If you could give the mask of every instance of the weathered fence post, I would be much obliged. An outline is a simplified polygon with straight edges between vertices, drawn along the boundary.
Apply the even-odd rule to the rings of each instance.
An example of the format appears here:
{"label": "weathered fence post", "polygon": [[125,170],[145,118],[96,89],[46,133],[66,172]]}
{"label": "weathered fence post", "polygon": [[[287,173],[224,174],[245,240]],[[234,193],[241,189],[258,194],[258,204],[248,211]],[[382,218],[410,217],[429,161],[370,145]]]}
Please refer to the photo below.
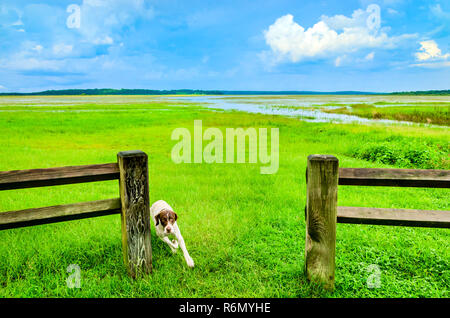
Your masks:
{"label": "weathered fence post", "polygon": [[150,273],[152,270],[152,256],[150,226],[149,195],[148,170],[148,157],[144,152],[136,150],[137,151],[129,151],[119,152],[117,156],[120,173],[120,177],[119,181],[120,185],[121,211],[122,237],[122,241],[124,261],[130,276],[134,278],[143,273]]}
{"label": "weathered fence post", "polygon": [[309,155],[307,165],[307,191],[306,214],[305,266],[305,272],[308,280],[323,284],[325,288],[330,290],[334,289],[336,232],[337,210],[338,163],[338,159],[330,155]]}

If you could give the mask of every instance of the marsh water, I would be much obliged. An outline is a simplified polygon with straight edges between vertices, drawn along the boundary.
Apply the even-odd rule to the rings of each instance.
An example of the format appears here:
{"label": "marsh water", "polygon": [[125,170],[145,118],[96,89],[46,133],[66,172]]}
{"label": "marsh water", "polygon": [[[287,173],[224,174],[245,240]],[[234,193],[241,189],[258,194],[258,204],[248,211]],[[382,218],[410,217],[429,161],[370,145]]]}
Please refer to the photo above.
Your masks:
{"label": "marsh water", "polygon": [[450,103],[450,97],[446,96],[397,96],[375,95],[278,95],[248,95],[244,96],[196,96],[166,97],[170,99],[201,103],[210,108],[225,110],[233,110],[257,113],[297,117],[302,120],[312,122],[334,122],[349,123],[353,122],[360,123],[375,123],[396,124],[417,125],[417,123],[384,119],[370,119],[351,115],[334,113],[329,113],[322,111],[323,106],[328,109],[344,107],[349,107],[354,104],[373,104],[378,103],[376,107],[403,106],[410,106],[416,103],[426,103],[430,105],[446,102]]}
{"label": "marsh water", "polygon": [[[383,119],[369,119],[351,115],[325,112],[324,109],[328,109],[344,107],[350,107],[355,104],[374,104],[378,107],[401,106],[410,106],[418,103],[430,105],[446,103],[450,104],[450,96],[409,96],[365,95],[220,95],[164,96],[160,95],[156,96],[138,95],[130,96],[111,95],[107,96],[26,96],[0,97],[0,112],[24,111],[26,106],[26,111],[35,112],[94,112],[127,111],[127,109],[116,109],[113,105],[159,103],[172,106],[189,106],[194,105],[222,111],[243,111],[247,112],[295,117],[305,121],[313,122],[358,123],[367,124],[372,123],[418,125],[427,125],[408,122]],[[94,109],[84,109],[76,107],[76,105],[96,105]],[[112,105],[109,107],[98,107],[102,105]],[[132,111],[138,111],[139,108],[134,107]]]}

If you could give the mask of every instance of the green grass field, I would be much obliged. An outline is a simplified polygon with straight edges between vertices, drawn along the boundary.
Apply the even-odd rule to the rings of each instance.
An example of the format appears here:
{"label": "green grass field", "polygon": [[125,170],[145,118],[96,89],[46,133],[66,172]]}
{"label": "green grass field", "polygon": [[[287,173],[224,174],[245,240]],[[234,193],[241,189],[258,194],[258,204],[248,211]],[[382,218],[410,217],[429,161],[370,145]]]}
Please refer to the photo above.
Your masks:
{"label": "green grass field", "polygon": [[[333,154],[339,158],[341,167],[400,167],[449,169],[449,128],[317,123],[307,123],[294,118],[238,112],[217,112],[192,104],[169,102],[156,98],[144,102],[137,97],[116,97],[79,97],[73,105],[60,103],[61,98],[69,102],[72,97],[28,98],[36,101],[34,106],[20,105],[20,99],[3,99],[0,108],[0,171],[114,162],[118,151],[140,149],[149,154],[150,202],[163,199],[172,205],[179,216],[178,222],[195,265],[194,270],[187,267],[180,251],[173,256],[168,247],[152,233],[153,275],[134,281],[128,277],[122,261],[120,217],[116,215],[4,231],[0,231],[0,297],[449,297],[450,275],[449,230],[436,229],[337,224],[336,288],[334,292],[328,292],[306,281],[303,273],[305,234],[304,208],[306,195],[305,173],[306,159],[309,154]],[[170,151],[176,142],[171,140],[171,132],[178,127],[186,127],[192,131],[194,119],[202,119],[204,128],[217,127],[224,131],[228,127],[280,128],[280,167],[275,175],[261,175],[258,164],[173,164]],[[448,189],[339,187],[339,205],[376,207],[449,210]],[[0,192],[0,211],[4,211],[119,197],[117,180],[93,183]],[[78,264],[81,269],[81,288],[68,288],[66,284],[69,264]],[[381,277],[381,288],[367,288],[371,265],[379,266]]]}

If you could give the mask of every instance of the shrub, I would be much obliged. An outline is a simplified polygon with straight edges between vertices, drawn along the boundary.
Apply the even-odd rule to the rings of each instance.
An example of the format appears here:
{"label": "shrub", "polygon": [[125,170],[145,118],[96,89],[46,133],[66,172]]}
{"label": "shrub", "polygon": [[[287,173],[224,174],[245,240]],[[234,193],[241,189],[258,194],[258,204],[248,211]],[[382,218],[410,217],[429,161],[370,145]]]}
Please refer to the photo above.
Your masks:
{"label": "shrub", "polygon": [[353,157],[369,161],[406,168],[433,169],[449,169],[448,152],[436,145],[431,145],[424,143],[417,142],[411,143],[407,143],[396,141],[386,141],[379,143],[371,143],[355,147],[350,150],[348,154]]}

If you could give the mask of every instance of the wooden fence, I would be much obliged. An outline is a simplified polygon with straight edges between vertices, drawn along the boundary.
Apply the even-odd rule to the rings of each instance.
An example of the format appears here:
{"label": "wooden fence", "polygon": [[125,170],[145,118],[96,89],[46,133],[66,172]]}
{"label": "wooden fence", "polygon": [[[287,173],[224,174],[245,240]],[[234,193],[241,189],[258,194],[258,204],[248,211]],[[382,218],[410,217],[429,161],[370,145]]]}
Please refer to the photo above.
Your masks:
{"label": "wooden fence", "polygon": [[[309,280],[321,282],[331,290],[334,286],[336,230],[336,223],[392,225],[450,228],[450,211],[436,211],[350,207],[337,207],[337,185],[380,186],[450,188],[450,171],[446,170],[376,169],[339,168],[337,157],[325,155],[312,155],[308,157],[307,174],[305,272]],[[121,214],[123,256],[129,275],[133,278],[142,273],[150,273],[152,269],[152,259],[149,206],[148,163],[147,155],[141,151],[118,152],[116,163],[27,170],[6,171],[0,172],[0,190],[8,190],[119,179],[120,198],[5,212],[0,213],[0,230],[115,214]]]}
{"label": "wooden fence", "polygon": [[122,243],[124,261],[130,276],[134,278],[139,274],[150,273],[152,269],[152,259],[149,206],[148,161],[147,155],[141,151],[126,151],[117,153],[117,163],[65,167],[42,169],[7,171],[0,172],[0,190],[19,189],[101,181],[119,179],[120,198],[38,208],[0,213],[0,230],[87,218],[121,213]]}
{"label": "wooden fence", "polygon": [[337,206],[338,185],[355,186],[383,186],[406,187],[450,188],[450,170],[381,169],[363,168],[340,168],[337,157],[326,155],[310,155],[308,158],[306,174],[307,185],[306,218],[305,265],[305,272],[308,280],[322,283],[326,289],[334,289],[335,265],[336,228],[336,223],[387,225],[444,228],[450,228],[450,211],[369,208],[359,207],[341,207]]}

